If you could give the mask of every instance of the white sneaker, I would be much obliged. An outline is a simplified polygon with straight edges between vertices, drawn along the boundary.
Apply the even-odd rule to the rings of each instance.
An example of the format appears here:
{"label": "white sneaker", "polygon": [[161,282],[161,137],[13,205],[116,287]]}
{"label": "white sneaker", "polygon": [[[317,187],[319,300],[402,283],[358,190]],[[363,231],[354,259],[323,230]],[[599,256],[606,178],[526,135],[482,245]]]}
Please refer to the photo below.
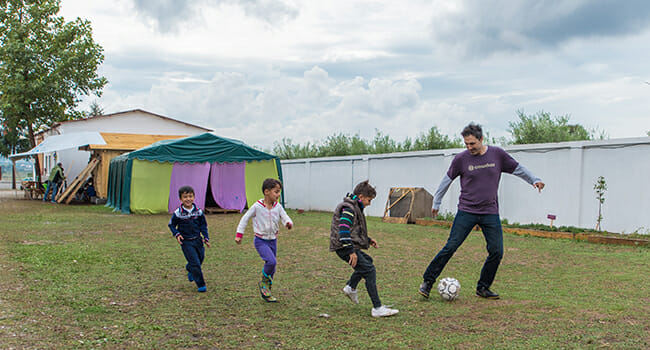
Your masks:
{"label": "white sneaker", "polygon": [[377,308],[373,308],[371,313],[373,317],[386,317],[391,316],[396,314],[400,311],[396,309],[392,309],[386,306],[383,305]]}
{"label": "white sneaker", "polygon": [[343,292],[353,303],[358,304],[359,304],[357,293],[356,289],[354,289],[348,285],[347,285],[342,289]]}

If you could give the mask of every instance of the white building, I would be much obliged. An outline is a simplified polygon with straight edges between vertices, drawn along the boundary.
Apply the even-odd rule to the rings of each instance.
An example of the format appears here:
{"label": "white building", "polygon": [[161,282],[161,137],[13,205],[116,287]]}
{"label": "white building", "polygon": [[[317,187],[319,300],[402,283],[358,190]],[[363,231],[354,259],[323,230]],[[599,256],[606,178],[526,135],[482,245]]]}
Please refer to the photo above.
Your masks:
{"label": "white building", "polygon": [[[155,135],[170,135],[189,136],[212,131],[212,130],[139,109],[86,118],[55,123],[47,130],[36,134],[37,143],[42,142],[50,136],[57,135],[73,134],[85,132],[94,132]],[[62,163],[67,179],[72,180],[86,167],[89,161],[90,152],[76,149],[69,149],[48,153],[43,153],[40,160],[42,179],[47,180],[50,170],[58,162]]]}

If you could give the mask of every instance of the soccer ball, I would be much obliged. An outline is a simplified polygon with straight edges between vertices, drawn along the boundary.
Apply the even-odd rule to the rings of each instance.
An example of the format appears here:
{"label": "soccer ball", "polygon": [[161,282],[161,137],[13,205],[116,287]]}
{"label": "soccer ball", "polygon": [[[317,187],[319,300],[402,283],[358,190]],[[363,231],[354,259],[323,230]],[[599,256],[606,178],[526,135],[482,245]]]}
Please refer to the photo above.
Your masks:
{"label": "soccer ball", "polygon": [[440,280],[438,287],[438,291],[440,295],[443,299],[448,301],[452,301],[458,298],[461,286],[459,282],[455,278],[447,277]]}

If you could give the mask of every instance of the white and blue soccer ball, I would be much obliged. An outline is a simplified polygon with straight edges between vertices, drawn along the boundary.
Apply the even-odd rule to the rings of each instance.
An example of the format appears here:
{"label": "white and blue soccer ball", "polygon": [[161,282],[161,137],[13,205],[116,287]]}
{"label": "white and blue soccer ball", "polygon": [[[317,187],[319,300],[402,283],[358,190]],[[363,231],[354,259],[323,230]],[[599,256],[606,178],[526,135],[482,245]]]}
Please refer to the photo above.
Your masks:
{"label": "white and blue soccer ball", "polygon": [[438,291],[440,295],[444,300],[448,301],[452,301],[458,298],[460,291],[461,287],[459,281],[454,278],[447,277],[442,279],[441,279],[438,285]]}

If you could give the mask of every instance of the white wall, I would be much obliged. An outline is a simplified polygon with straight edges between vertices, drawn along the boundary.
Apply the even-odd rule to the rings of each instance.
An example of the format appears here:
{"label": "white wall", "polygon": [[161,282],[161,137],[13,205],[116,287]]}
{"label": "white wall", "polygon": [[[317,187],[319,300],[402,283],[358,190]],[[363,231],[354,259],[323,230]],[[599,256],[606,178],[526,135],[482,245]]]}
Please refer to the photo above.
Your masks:
{"label": "white wall", "polygon": [[[593,188],[598,176],[604,176],[608,187],[603,208],[602,229],[614,232],[650,234],[650,186],[646,185],[645,180],[650,172],[650,138],[635,138],[598,141],[567,142],[563,143],[509,146],[505,148],[512,156],[546,183],[546,187],[540,194],[528,184],[515,176],[503,174],[499,191],[500,215],[509,222],[528,223],[550,223],[547,214],[557,215],[553,225],[594,228],[598,214],[598,202]],[[369,216],[382,216],[390,187],[423,187],[433,195],[455,155],[465,149],[453,149],[417,152],[292,160],[282,160],[286,208],[331,211],[347,192],[351,192],[356,183],[368,179],[377,189],[378,195],[366,212]],[[455,212],[460,192],[458,179],[456,179],[443,199],[441,212]]]}

